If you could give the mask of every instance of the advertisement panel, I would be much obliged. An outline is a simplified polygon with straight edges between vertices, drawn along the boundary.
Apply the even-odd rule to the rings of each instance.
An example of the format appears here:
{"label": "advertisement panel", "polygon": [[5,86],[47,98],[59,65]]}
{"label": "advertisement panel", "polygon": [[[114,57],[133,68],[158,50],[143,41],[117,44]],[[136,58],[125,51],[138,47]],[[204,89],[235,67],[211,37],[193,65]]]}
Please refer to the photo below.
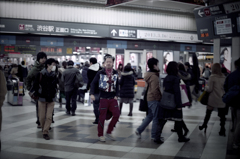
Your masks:
{"label": "advertisement panel", "polygon": [[166,72],[167,68],[169,62],[173,61],[173,52],[164,52],[163,57],[163,73],[168,73]]}
{"label": "advertisement panel", "polygon": [[231,73],[231,47],[229,46],[227,47],[221,47],[220,50],[221,50],[220,57],[220,63],[222,66],[222,67],[226,68],[228,73]]}

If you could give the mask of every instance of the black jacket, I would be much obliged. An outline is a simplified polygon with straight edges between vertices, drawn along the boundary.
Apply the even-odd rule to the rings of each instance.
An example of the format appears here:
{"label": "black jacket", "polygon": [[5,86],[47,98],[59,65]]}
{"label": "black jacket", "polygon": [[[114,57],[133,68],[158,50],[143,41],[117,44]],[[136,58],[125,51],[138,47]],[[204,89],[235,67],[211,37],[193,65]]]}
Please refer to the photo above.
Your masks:
{"label": "black jacket", "polygon": [[82,72],[83,82],[87,84],[88,82],[88,78],[87,74],[89,67],[85,66],[82,68]]}
{"label": "black jacket", "polygon": [[[39,101],[44,102],[53,102],[55,98],[57,91],[57,86],[58,80],[55,72],[50,72],[50,73],[45,69],[44,69],[39,73],[38,73],[35,79],[35,81],[33,87],[35,91],[37,96],[39,96]],[[42,74],[42,77],[40,81],[40,78],[40,74]]]}
{"label": "black jacket", "polygon": [[[99,64],[97,63],[92,65],[88,68],[87,73],[88,82],[87,85],[87,90],[89,90],[92,82],[94,78],[98,72],[100,69],[101,71],[101,68]],[[98,94],[99,93],[97,89],[94,91],[97,91],[93,94]]]}
{"label": "black jacket", "polygon": [[123,72],[122,71],[121,76],[122,74],[121,79],[119,83],[120,87],[120,98],[134,98],[134,91],[135,81],[135,77],[133,76],[133,72],[131,71],[129,72]]}
{"label": "black jacket", "polygon": [[175,100],[175,101],[177,108],[182,108],[181,94],[180,89],[180,78],[177,76],[171,75],[167,75],[165,79],[164,80],[163,85],[164,91],[174,94]]}
{"label": "black jacket", "polygon": [[100,98],[105,98],[111,99],[118,95],[119,91],[118,76],[118,72],[115,70],[113,70],[111,77],[111,86],[108,82],[109,78],[108,78],[104,67],[103,69],[98,72],[95,77],[91,84],[91,88],[90,93],[92,95],[94,95],[97,90],[98,90],[100,94]]}
{"label": "black jacket", "polygon": [[[224,84],[224,88],[225,92],[228,92],[229,89],[235,85],[240,85],[240,68],[239,68],[233,72],[227,76],[227,77]],[[239,103],[240,95],[239,93],[238,97],[234,98],[235,99],[230,102],[232,103],[228,105],[230,106],[238,106],[239,109],[240,107]]]}

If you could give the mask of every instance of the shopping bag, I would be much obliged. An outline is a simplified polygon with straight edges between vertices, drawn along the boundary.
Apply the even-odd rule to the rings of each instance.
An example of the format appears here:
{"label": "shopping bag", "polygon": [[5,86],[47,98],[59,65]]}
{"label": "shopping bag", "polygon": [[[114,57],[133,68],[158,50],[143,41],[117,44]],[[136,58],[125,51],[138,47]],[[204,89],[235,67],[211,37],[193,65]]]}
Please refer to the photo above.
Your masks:
{"label": "shopping bag", "polygon": [[181,95],[182,105],[189,103],[189,101],[186,91],[183,89],[182,88],[180,85]]}
{"label": "shopping bag", "polygon": [[87,106],[85,107],[90,106],[91,106],[91,104],[90,93],[85,93],[84,102],[84,106]]}
{"label": "shopping bag", "polygon": [[207,105],[208,104],[208,100],[209,96],[210,93],[209,93],[206,91],[205,90],[201,96],[203,97],[200,99],[200,103],[204,105]]}
{"label": "shopping bag", "polygon": [[198,99],[199,103],[204,95],[205,95],[206,91],[203,91],[199,98]]}

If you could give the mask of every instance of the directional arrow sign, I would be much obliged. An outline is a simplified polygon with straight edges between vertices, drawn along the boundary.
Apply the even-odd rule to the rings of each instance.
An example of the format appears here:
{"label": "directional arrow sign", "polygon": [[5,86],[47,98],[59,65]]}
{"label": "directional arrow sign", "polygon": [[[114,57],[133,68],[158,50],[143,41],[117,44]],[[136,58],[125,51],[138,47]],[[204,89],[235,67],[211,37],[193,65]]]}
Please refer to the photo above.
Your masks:
{"label": "directional arrow sign", "polygon": [[117,33],[117,32],[114,28],[111,32],[111,33],[114,37]]}
{"label": "directional arrow sign", "polygon": [[200,11],[202,10],[199,10],[198,13],[199,16],[202,17],[204,16],[201,16],[205,13]]}

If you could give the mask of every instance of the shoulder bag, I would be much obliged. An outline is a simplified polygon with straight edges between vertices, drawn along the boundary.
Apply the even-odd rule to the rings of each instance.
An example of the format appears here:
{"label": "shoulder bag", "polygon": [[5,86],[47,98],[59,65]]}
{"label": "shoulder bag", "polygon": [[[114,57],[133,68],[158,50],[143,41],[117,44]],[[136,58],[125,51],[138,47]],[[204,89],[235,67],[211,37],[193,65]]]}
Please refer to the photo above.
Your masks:
{"label": "shoulder bag", "polygon": [[162,97],[160,106],[165,109],[167,109],[172,110],[176,108],[175,98],[174,94],[164,91]]}
{"label": "shoulder bag", "polygon": [[139,105],[139,111],[141,111],[146,112],[148,109],[147,94],[149,86],[148,84],[146,91],[145,91],[143,96],[141,97]]}

